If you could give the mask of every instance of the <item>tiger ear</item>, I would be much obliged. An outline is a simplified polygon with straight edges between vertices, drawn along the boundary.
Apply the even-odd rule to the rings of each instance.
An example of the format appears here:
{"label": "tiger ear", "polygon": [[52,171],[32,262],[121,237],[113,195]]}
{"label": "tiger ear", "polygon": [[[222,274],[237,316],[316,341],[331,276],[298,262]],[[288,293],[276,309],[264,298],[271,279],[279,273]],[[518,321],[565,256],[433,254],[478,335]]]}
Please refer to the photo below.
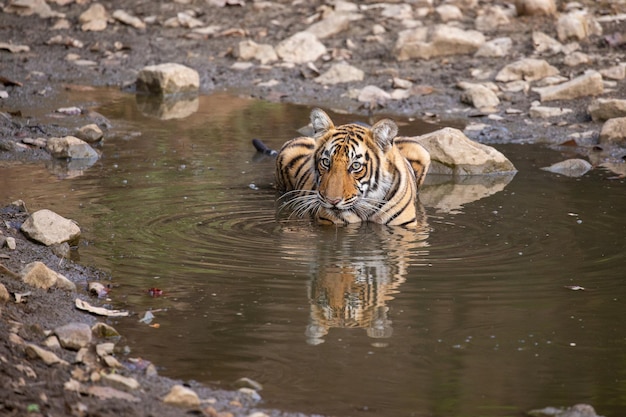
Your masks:
{"label": "tiger ear", "polygon": [[389,119],[382,119],[372,126],[371,130],[375,142],[379,145],[381,149],[386,150],[391,146],[393,140],[398,132],[398,128],[396,124],[393,120]]}
{"label": "tiger ear", "polygon": [[317,136],[321,135],[334,128],[334,124],[328,115],[322,110],[318,108],[312,110],[310,117],[311,123],[314,131],[314,135]]}

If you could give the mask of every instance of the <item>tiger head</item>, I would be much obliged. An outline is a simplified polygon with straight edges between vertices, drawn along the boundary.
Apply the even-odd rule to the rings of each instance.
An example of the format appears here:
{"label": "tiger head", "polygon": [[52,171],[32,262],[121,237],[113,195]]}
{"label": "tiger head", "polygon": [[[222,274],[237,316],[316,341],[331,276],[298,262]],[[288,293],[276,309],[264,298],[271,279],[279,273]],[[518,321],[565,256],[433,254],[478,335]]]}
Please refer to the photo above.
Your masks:
{"label": "tiger head", "polygon": [[311,122],[315,133],[314,137],[317,144],[314,156],[314,164],[316,185],[320,206],[336,212],[343,211],[365,212],[381,206],[383,196],[380,191],[387,190],[390,180],[387,170],[387,152],[391,150],[393,141],[398,131],[397,125],[391,119],[383,119],[370,127],[359,124],[347,124],[336,127],[326,113],[318,108],[311,112]]}

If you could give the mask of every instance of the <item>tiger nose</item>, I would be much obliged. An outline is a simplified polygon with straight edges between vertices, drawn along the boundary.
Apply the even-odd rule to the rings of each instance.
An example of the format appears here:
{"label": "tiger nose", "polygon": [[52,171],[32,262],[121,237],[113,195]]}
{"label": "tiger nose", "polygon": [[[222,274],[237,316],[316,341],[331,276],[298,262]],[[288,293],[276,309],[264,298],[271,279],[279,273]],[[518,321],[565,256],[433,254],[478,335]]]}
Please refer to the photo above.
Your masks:
{"label": "tiger nose", "polygon": [[334,206],[338,204],[341,200],[341,198],[339,197],[334,198],[332,197],[326,197],[327,202],[330,204]]}

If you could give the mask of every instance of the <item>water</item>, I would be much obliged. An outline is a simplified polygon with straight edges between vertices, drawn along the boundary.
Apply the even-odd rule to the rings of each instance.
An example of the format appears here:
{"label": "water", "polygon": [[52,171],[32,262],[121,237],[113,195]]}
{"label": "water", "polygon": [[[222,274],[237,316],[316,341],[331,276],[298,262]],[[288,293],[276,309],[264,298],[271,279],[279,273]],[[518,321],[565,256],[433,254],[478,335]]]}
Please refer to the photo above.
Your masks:
{"label": "water", "polygon": [[[256,136],[276,148],[308,120],[308,108],[216,95],[188,103],[190,117],[165,119],[173,110],[107,90],[66,98],[100,105],[99,111],[113,121],[114,127],[102,147],[103,157],[90,168],[68,172],[56,166],[28,165],[0,166],[0,198],[5,202],[22,197],[32,209],[49,208],[78,221],[83,231],[79,261],[110,272],[112,307],[131,310],[132,317],[111,322],[126,336],[133,353],[155,362],[164,375],[230,388],[235,380],[245,376],[263,383],[264,406],[339,416],[517,416],[529,409],[589,402],[605,417],[626,414],[626,312],[624,181],[606,180],[609,174],[596,170],[579,179],[561,177],[537,169],[568,157],[538,146],[518,145],[497,146],[518,166],[519,174],[490,183],[475,180],[461,185],[433,177],[422,191],[424,218],[416,232],[374,225],[325,229],[277,212],[273,187],[273,160],[256,156],[249,141]],[[401,126],[401,134],[416,134],[437,127],[409,121]],[[156,328],[138,321],[148,309],[154,311]],[[149,296],[151,287],[164,291],[162,297]],[[353,120],[350,116],[333,115],[341,122]]]}

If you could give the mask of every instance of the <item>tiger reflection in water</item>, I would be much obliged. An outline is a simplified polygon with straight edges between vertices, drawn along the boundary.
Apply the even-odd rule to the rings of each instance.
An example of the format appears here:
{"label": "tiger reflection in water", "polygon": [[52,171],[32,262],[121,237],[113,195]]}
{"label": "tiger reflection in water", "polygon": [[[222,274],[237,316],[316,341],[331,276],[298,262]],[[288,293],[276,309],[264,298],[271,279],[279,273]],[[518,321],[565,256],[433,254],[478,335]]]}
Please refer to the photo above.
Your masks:
{"label": "tiger reflection in water", "polygon": [[351,225],[330,229],[315,228],[310,230],[312,235],[302,240],[302,229],[286,223],[283,233],[287,241],[293,239],[293,247],[283,240],[282,250],[290,253],[301,260],[310,259],[311,270],[307,290],[310,307],[309,321],[305,333],[309,344],[323,343],[331,328],[356,328],[365,329],[368,336],[375,339],[391,337],[393,331],[388,304],[406,280],[409,266],[419,264],[421,259],[427,255],[429,228],[423,206],[417,201],[418,225],[411,228],[393,227],[369,223]]}

